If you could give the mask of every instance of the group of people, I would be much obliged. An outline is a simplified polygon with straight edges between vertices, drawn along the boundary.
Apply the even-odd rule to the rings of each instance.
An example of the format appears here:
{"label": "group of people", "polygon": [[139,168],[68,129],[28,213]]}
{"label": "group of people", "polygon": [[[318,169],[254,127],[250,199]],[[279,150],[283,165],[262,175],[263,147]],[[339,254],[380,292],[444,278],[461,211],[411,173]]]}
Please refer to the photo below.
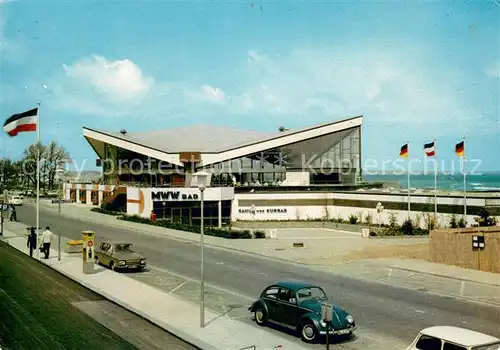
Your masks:
{"label": "group of people", "polygon": [[[51,241],[53,233],[50,231],[50,227],[48,225],[41,235],[41,244],[40,249],[43,254],[44,252],[44,258],[49,259]],[[37,247],[37,235],[35,227],[31,227],[30,232],[28,236],[27,246],[29,250],[31,258],[33,256],[33,252]]]}

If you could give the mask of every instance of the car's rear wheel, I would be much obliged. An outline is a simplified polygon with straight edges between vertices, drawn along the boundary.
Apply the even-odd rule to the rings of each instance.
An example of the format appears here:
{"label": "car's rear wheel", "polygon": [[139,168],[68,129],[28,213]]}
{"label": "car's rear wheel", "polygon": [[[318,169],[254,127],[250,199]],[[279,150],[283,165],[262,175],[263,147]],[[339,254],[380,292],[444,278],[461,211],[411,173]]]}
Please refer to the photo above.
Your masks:
{"label": "car's rear wheel", "polygon": [[111,261],[109,265],[109,268],[114,271],[115,269],[115,265],[113,261]]}
{"label": "car's rear wheel", "polygon": [[300,332],[302,340],[308,343],[312,343],[316,342],[318,333],[316,328],[312,322],[310,321],[306,321],[302,324]]}
{"label": "car's rear wheel", "polygon": [[255,321],[258,325],[263,326],[265,326],[267,323],[267,314],[265,311],[262,307],[258,307],[255,311],[254,313]]}
{"label": "car's rear wheel", "polygon": [[100,263],[99,259],[96,255],[95,260],[95,265],[99,265]]}

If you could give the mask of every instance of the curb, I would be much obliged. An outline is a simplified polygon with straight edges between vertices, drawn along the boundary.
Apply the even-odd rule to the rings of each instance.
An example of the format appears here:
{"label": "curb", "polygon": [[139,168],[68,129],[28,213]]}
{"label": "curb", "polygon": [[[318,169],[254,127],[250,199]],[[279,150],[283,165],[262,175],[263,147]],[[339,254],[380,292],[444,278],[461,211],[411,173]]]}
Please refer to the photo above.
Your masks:
{"label": "curb", "polygon": [[[458,300],[461,300],[475,303],[491,307],[500,307],[500,301],[485,301],[472,298],[471,297],[461,296],[444,292],[440,292],[436,291],[427,290],[423,293],[444,297],[451,298]],[[405,285],[406,284],[396,285],[392,284],[387,281],[383,280],[377,280],[369,279],[361,277],[355,277],[364,281],[395,287],[412,291],[419,291],[419,289]]]}
{"label": "curb", "polygon": [[[193,337],[187,333],[177,328],[165,324],[161,321],[123,302],[112,295],[95,287],[84,281],[75,279],[67,273],[56,268],[37,259],[34,259],[40,264],[52,269],[54,271],[93,292],[102,296],[107,300],[128,310],[173,335],[191,345],[201,350],[219,350],[219,349],[207,343],[200,339]],[[21,237],[16,235],[15,237],[9,237],[1,240],[10,247],[24,254],[24,252],[10,245],[6,240],[12,238]],[[9,233],[14,234],[13,232],[9,231]],[[123,276],[129,278],[131,277],[125,276]]]}
{"label": "curb", "polygon": [[450,279],[458,281],[461,281],[483,285],[499,288],[499,296],[500,294],[500,285],[484,282],[475,281],[470,279],[453,277],[448,276],[430,272],[422,272],[417,270],[413,270],[408,268],[403,268],[390,265],[392,266],[388,266],[388,268],[400,270],[410,272],[418,273],[420,274],[443,278]]}

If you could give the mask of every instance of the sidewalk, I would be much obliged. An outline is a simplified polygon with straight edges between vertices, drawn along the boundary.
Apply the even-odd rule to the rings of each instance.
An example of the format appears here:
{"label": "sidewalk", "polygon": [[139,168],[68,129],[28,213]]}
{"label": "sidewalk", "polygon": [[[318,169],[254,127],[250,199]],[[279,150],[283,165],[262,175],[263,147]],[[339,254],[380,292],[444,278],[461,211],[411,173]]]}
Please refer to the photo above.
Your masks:
{"label": "sidewalk", "polygon": [[[214,314],[208,310],[205,311],[206,325],[203,329],[199,326],[199,307],[191,303],[183,301],[157,289],[135,280],[123,274],[117,273],[104,268],[96,266],[93,274],[83,274],[82,269],[82,262],[80,254],[72,254],[62,253],[61,261],[57,261],[57,250],[51,249],[50,258],[46,260],[42,259],[40,261],[66,276],[121,306],[133,312],[199,348],[208,350],[231,349],[235,350],[255,346],[255,350],[264,349],[272,349],[280,344],[284,349],[304,349],[303,346],[257,327],[251,327],[247,324]],[[3,240],[7,242],[13,247],[27,254],[26,243],[26,238],[5,230]]]}

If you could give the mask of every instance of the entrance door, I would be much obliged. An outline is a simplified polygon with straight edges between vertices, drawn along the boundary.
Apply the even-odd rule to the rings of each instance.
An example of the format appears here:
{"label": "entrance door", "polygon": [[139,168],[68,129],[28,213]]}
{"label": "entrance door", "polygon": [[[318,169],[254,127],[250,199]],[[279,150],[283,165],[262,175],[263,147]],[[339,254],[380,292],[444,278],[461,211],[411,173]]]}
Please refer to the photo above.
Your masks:
{"label": "entrance door", "polygon": [[172,208],[172,221],[175,222],[182,222],[182,209],[180,208]]}

